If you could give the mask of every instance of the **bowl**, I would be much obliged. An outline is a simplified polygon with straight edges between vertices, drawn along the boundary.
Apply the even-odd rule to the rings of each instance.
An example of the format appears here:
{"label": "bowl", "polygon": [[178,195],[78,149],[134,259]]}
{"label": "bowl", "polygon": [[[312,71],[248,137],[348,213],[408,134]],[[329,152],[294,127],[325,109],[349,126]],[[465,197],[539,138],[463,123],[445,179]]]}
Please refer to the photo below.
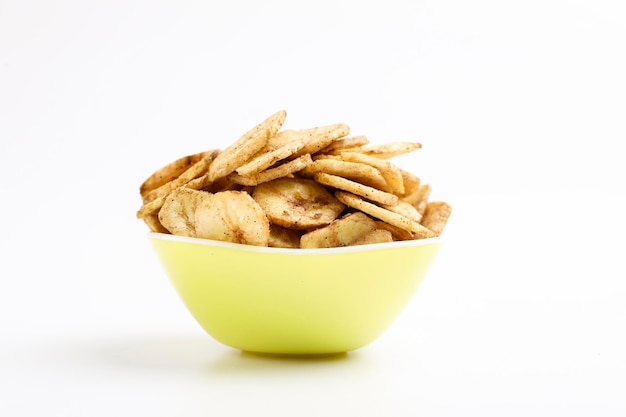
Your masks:
{"label": "bowl", "polygon": [[437,238],[326,249],[287,249],[260,247],[150,232],[149,239],[167,275],[189,312],[208,334],[223,344],[243,351],[270,354],[316,355],[348,352],[366,346],[380,336],[402,312],[423,279],[443,243]]}

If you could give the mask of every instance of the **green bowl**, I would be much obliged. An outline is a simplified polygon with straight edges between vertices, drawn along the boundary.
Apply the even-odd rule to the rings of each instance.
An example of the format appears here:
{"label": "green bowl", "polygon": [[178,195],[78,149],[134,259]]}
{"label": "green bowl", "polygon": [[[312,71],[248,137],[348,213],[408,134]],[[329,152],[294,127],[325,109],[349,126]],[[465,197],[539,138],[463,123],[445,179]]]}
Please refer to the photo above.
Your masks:
{"label": "green bowl", "polygon": [[225,345],[245,351],[272,354],[325,354],[346,352],[360,348],[372,342],[383,333],[398,316],[414,294],[436,256],[442,241],[438,238],[327,249],[285,249],[258,247],[156,233],[149,233],[149,239],[162,265],[183,302],[196,320],[209,335]]}

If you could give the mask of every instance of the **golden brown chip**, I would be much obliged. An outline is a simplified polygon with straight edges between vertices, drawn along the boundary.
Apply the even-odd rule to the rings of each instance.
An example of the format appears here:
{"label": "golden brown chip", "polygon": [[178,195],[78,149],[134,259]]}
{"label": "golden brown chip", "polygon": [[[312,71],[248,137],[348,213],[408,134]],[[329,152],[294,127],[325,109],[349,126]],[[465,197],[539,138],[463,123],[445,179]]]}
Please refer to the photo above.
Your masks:
{"label": "golden brown chip", "polygon": [[278,178],[287,177],[292,174],[301,171],[313,162],[309,153],[290,161],[281,164],[273,168],[248,176],[235,173],[230,174],[227,178],[236,183],[248,186],[255,186],[262,183],[271,181]]}
{"label": "golden brown chip", "polygon": [[[212,193],[215,193],[223,191],[239,191],[242,189],[242,185],[234,182],[228,177],[223,177],[218,179],[211,183],[209,183],[202,188],[203,190],[208,191]],[[207,179],[208,182],[208,176]]]}
{"label": "golden brown chip", "polygon": [[260,246],[268,246],[269,240],[269,221],[263,210],[248,193],[241,191],[222,191],[208,196],[197,207],[194,215],[195,220],[196,237],[228,242]]}
{"label": "golden brown chip", "polygon": [[182,187],[194,190],[199,190],[209,186],[210,184],[206,175],[203,175],[190,181],[182,186]]}
{"label": "golden brown chip", "polygon": [[262,183],[255,187],[252,196],[261,206],[269,218],[271,222],[280,226],[300,230],[312,229],[329,224],[340,215],[345,207],[338,200],[321,185],[313,180],[298,178],[280,178],[272,181]]}
{"label": "golden brown chip", "polygon": [[323,158],[316,160],[302,171],[303,175],[312,177],[317,173],[321,172],[346,178],[378,189],[384,191],[390,192],[391,189],[382,175],[377,169],[369,165],[357,162],[351,162],[327,158]]}
{"label": "golden brown chip", "polygon": [[144,203],[149,203],[160,198],[165,196],[177,188],[181,187],[193,180],[206,174],[208,169],[219,153],[219,151],[212,151],[191,166],[176,178],[147,193],[144,197]]}
{"label": "golden brown chip", "polygon": [[400,200],[397,205],[393,206],[387,206],[383,205],[383,207],[391,211],[402,215],[414,221],[419,223],[422,219],[422,215],[414,206],[407,202]]}
{"label": "golden brown chip", "polygon": [[304,147],[294,154],[294,158],[308,153],[313,154],[319,151],[329,145],[334,141],[347,135],[350,129],[346,124],[340,123],[326,126],[322,126],[295,131],[294,134],[301,135],[307,139],[307,143]]}
{"label": "golden brown chip", "polygon": [[414,238],[412,232],[392,225],[381,220],[376,220],[378,230],[379,229],[383,229],[387,230],[391,233],[394,240],[399,241],[411,240]]}
{"label": "golden brown chip", "polygon": [[402,194],[403,200],[404,198],[406,202],[406,197],[411,195],[419,189],[421,182],[420,178],[414,174],[406,170],[400,169],[401,174],[403,181],[404,189],[404,193]]}
{"label": "golden brown chip", "polygon": [[243,186],[254,187],[259,183],[256,175],[252,176],[241,175],[235,172],[230,174],[225,178],[230,182],[235,183]]}
{"label": "golden brown chip", "polygon": [[300,248],[300,240],[301,232],[296,230],[284,228],[274,224],[270,224],[270,228],[269,247],[286,248]]}
{"label": "golden brown chip", "polygon": [[287,143],[282,146],[270,151],[263,151],[248,162],[242,166],[236,169],[236,173],[243,175],[248,175],[248,176],[256,174],[270,167],[276,163],[293,155],[303,147],[306,143],[308,139],[302,137]]}
{"label": "golden brown chip", "polygon": [[286,129],[288,130],[281,130],[276,133],[272,136],[270,138],[264,149],[262,151],[266,152],[270,152],[286,145],[294,142],[298,142],[303,139],[308,140],[307,130]]}
{"label": "golden brown chip", "polygon": [[430,195],[432,188],[429,184],[424,184],[420,186],[414,201],[416,202],[412,203],[419,213],[423,215],[425,211]]}
{"label": "golden brown chip", "polygon": [[388,184],[396,195],[403,195],[405,191],[404,188],[404,180],[400,168],[385,159],[379,158],[369,155],[356,152],[342,152],[339,156],[343,161],[357,162],[367,164],[377,169],[385,179]]}
{"label": "golden brown chip", "polygon": [[146,215],[141,218],[148,226],[151,232],[169,234],[169,232],[160,222],[156,213],[152,213]]}
{"label": "golden brown chip", "polygon": [[151,174],[140,186],[140,195],[142,199],[151,191],[178,177],[189,168],[206,156],[216,151],[207,151],[185,156],[173,161]]}
{"label": "golden brown chip", "polygon": [[247,162],[259,151],[266,145],[270,137],[280,130],[286,118],[286,112],[282,110],[275,113],[265,120],[248,131],[235,142],[222,151],[215,159],[211,165],[208,174],[209,183],[219,178],[224,177],[233,172]]}
{"label": "golden brown chip", "polygon": [[361,212],[354,212],[332,222],[326,226],[304,234],[300,240],[300,248],[324,248],[350,246],[360,238],[376,229],[376,222],[368,216]]}
{"label": "golden brown chip", "polygon": [[421,144],[416,142],[388,142],[390,143],[364,145],[356,150],[361,153],[384,159],[389,159],[396,156],[412,152],[421,148]]}
{"label": "golden brown chip", "polygon": [[383,229],[376,229],[360,237],[351,243],[351,245],[356,246],[368,244],[372,244],[393,242],[393,238],[392,234],[389,230]]}
{"label": "golden brown chip", "polygon": [[348,206],[361,211],[371,216],[384,221],[392,225],[409,231],[413,233],[415,238],[429,238],[436,235],[427,228],[420,224],[404,216],[364,200],[358,196],[346,192],[338,191],[334,195],[339,201]]}
{"label": "golden brown chip", "polygon": [[312,155],[312,158],[314,161],[319,160],[325,159],[338,160],[343,160],[338,153],[337,155],[333,154],[321,153],[317,153]]}
{"label": "golden brown chip", "polygon": [[441,201],[432,201],[427,204],[421,223],[425,227],[432,231],[435,235],[439,236],[442,232],[451,214],[452,209],[448,203]]}
{"label": "golden brown chip", "polygon": [[342,123],[303,129],[281,130],[286,118],[286,111],[280,110],[252,128],[223,150],[213,150],[185,156],[169,163],[153,173],[139,187],[142,205],[135,215],[143,220],[152,232],[166,233],[261,246],[288,248],[358,245],[434,237],[441,234],[451,213],[451,207],[445,202],[429,202],[431,186],[422,182],[418,176],[395,165],[388,159],[422,148],[418,142],[394,142],[372,145],[365,135],[348,137],[351,128]]}
{"label": "golden brown chip", "polygon": [[347,191],[383,205],[397,205],[399,200],[396,195],[386,192],[377,189],[339,176],[322,173],[318,173],[314,175],[314,180],[321,184],[341,190]]}
{"label": "golden brown chip", "polygon": [[168,195],[164,195],[157,198],[147,203],[143,204],[141,208],[136,212],[136,217],[145,221],[146,218],[155,215],[157,215],[165,200]]}
{"label": "golden brown chip", "polygon": [[347,149],[359,147],[369,143],[368,137],[361,135],[357,136],[348,137],[336,140],[318,152],[321,154],[339,151],[343,151]]}
{"label": "golden brown chip", "polygon": [[195,211],[199,204],[212,194],[207,192],[181,187],[170,193],[166,198],[158,214],[158,218],[161,224],[172,234],[191,237],[196,237],[195,224]]}

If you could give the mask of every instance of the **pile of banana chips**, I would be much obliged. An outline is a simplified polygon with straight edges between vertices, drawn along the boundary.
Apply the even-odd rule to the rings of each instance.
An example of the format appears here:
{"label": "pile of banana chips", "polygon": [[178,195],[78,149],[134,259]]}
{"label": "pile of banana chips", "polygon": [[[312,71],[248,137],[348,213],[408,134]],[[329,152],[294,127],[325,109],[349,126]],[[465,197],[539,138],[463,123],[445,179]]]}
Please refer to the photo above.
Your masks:
{"label": "pile of banana chips", "polygon": [[451,214],[451,206],[443,201],[429,201],[432,186],[421,182],[421,178],[389,161],[395,156],[412,152],[421,148],[421,143],[411,142],[370,143],[366,135],[351,136],[349,127],[342,123],[303,129],[282,130],[287,111],[281,110],[254,127],[225,149],[209,150],[177,159],[153,173],[140,186],[142,205],[137,214],[153,232],[163,233],[259,246],[286,248],[327,248],[429,238],[440,236]]}

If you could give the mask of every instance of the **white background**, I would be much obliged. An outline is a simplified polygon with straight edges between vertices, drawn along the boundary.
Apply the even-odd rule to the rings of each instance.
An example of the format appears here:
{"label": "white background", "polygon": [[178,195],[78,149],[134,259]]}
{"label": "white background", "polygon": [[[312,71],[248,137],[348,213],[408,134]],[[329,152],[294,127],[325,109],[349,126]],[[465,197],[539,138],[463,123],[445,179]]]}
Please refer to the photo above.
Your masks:
{"label": "white background", "polygon": [[[626,131],[626,17],[619,1],[364,1],[319,0],[305,3],[282,1],[0,1],[0,416],[250,416],[384,416],[626,416],[626,308],[624,146]],[[445,233],[446,244],[427,278],[394,326],[371,345],[344,356],[314,360],[257,357],[223,346],[206,335],[185,310],[149,248],[145,225],[134,217],[140,203],[137,186],[154,170],[178,156],[228,145],[250,127],[281,108],[288,111],[286,127],[301,128],[343,121],[372,141],[419,140],[423,149],[397,161],[433,185],[433,198],[448,200],[455,209]]]}

